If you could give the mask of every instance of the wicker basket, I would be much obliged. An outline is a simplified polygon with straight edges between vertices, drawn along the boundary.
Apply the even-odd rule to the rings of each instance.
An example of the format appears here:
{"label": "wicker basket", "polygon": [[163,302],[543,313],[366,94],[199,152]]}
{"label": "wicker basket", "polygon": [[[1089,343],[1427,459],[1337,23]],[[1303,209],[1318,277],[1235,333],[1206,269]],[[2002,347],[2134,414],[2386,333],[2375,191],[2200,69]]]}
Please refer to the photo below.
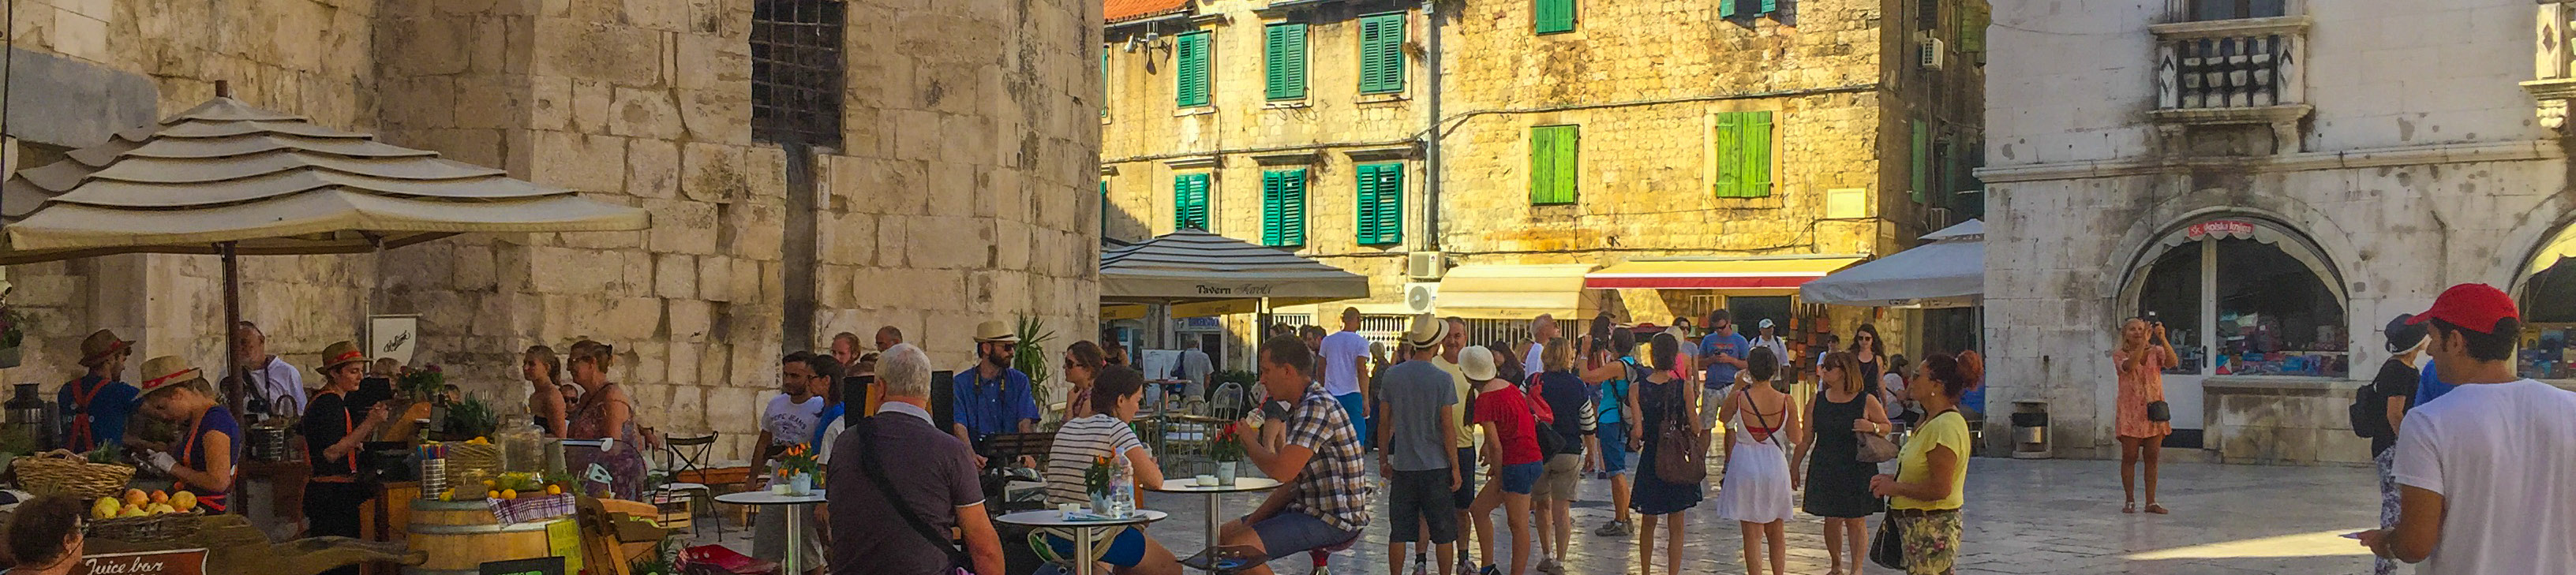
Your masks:
{"label": "wicker basket", "polygon": [[135,468],[123,465],[91,463],[81,456],[66,450],[56,450],[18,459],[10,466],[20,488],[36,495],[73,495],[87,500],[123,493],[135,472]]}
{"label": "wicker basket", "polygon": [[485,478],[498,477],[503,471],[502,451],[499,445],[480,445],[460,443],[445,443],[447,469],[451,476],[461,471],[481,471]]}
{"label": "wicker basket", "polygon": [[127,542],[145,542],[164,541],[189,537],[199,532],[202,511],[194,510],[188,512],[156,515],[144,517],[97,520],[90,522],[84,532],[88,537]]}

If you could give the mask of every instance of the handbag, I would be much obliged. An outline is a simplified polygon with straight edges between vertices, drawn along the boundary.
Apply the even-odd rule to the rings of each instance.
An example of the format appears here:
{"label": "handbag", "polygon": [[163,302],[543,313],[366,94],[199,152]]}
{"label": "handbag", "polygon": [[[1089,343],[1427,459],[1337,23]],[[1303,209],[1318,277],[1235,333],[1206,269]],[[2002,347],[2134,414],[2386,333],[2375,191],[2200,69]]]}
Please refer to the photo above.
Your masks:
{"label": "handbag", "polygon": [[1897,458],[1901,449],[1891,440],[1882,435],[1866,433],[1855,433],[1857,441],[1856,458],[1861,463],[1881,463]]}
{"label": "handbag", "polygon": [[1656,478],[1664,482],[1678,484],[1695,484],[1706,480],[1706,451],[1700,435],[1692,429],[1693,415],[1689,410],[1684,380],[1677,380],[1666,383],[1671,387],[1672,397],[1667,406],[1669,413],[1658,430],[1655,454]]}
{"label": "handbag", "polygon": [[2171,418],[2170,409],[2168,403],[2162,400],[2157,400],[2146,403],[2145,415],[2147,420],[2153,422],[2169,422]]}
{"label": "handbag", "polygon": [[971,563],[965,552],[950,539],[931,526],[911,508],[903,504],[904,500],[893,491],[874,448],[866,443],[873,437],[874,417],[858,419],[854,431],[862,449],[861,465],[879,494],[915,532],[948,555],[951,568],[948,572],[960,575],[971,573],[969,567]]}
{"label": "handbag", "polygon": [[1869,557],[1872,562],[1886,568],[1902,571],[1907,569],[1906,556],[1903,549],[1902,533],[1898,525],[1898,519],[1891,512],[1879,525],[1874,535]]}
{"label": "handbag", "polygon": [[1531,397],[1527,394],[1523,394],[1525,403],[1530,410],[1533,434],[1542,457],[1542,464],[1547,459],[1559,454],[1564,450],[1564,437],[1557,432],[1552,413],[1543,415],[1540,409],[1544,402],[1544,397]]}

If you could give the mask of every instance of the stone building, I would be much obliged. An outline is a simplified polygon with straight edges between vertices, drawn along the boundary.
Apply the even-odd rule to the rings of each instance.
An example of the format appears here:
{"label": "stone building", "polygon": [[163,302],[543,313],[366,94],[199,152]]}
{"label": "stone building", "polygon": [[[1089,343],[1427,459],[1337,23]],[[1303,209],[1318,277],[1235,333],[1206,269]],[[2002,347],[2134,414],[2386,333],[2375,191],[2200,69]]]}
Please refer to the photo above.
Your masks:
{"label": "stone building", "polygon": [[[359,338],[367,314],[419,314],[422,363],[444,363],[452,381],[514,407],[526,393],[516,365],[520,349],[592,338],[617,346],[612,380],[632,387],[644,423],[674,434],[723,433],[717,457],[730,458],[751,440],[759,398],[773,390],[783,349],[820,349],[833,333],[896,325],[944,367],[969,365],[976,322],[1025,315],[1056,325],[1088,325],[1095,315],[1096,205],[1089,189],[1097,156],[1095,34],[1098,5],[1077,1],[583,0],[276,0],[184,5],[134,0],[33,0],[18,3],[9,133],[16,166],[32,166],[211,97],[213,80],[230,80],[237,98],[397,143],[650,210],[650,231],[461,237],[366,256],[244,257],[244,315],[270,332],[272,350],[303,366],[331,341]],[[11,301],[34,319],[24,366],[8,370],[9,381],[56,385],[69,377],[80,336],[104,326],[141,341],[137,358],[174,353],[212,367],[223,364],[220,293],[214,257],[132,255],[10,268]]]}
{"label": "stone building", "polygon": [[[1404,314],[1425,310],[1470,318],[1478,342],[1521,336],[1521,321],[1543,313],[1574,320],[1609,311],[1621,321],[1664,324],[1719,308],[1844,332],[1865,321],[1897,334],[1916,324],[1952,325],[1964,340],[1967,315],[1804,305],[1793,299],[1796,283],[1850,263],[1910,247],[1917,235],[1976,215],[1976,183],[1968,176],[1979,147],[1985,4],[1978,0],[1840,0],[1629,3],[1570,0],[1449,3],[1379,1],[1113,0],[1107,2],[1109,110],[1103,118],[1103,188],[1111,206],[1107,236],[1132,240],[1203,222],[1215,233],[1281,246],[1373,279],[1364,332],[1390,339]],[[1248,344],[1250,316],[1177,323],[1191,337]],[[1280,309],[1286,322],[1334,325],[1341,303]]]}
{"label": "stone building", "polygon": [[2486,282],[2518,293],[2529,321],[2521,367],[2530,376],[2565,381],[2566,322],[2576,321],[2562,256],[2572,253],[2562,108],[2569,92],[2566,4],[2493,0],[2432,3],[2392,1],[2172,0],[2146,3],[2001,3],[1995,15],[1988,145],[1987,291],[1991,405],[2012,410],[2008,401],[2045,402],[2055,453],[2082,456],[2111,455],[2117,392],[2110,352],[2122,318],[2151,315],[2168,326],[2184,363],[2162,376],[2177,433],[2167,442],[2231,462],[2368,463],[2367,441],[2350,434],[2345,410],[2352,392],[2388,358],[2380,330],[2396,314],[2421,312],[2440,291],[2455,283]]}

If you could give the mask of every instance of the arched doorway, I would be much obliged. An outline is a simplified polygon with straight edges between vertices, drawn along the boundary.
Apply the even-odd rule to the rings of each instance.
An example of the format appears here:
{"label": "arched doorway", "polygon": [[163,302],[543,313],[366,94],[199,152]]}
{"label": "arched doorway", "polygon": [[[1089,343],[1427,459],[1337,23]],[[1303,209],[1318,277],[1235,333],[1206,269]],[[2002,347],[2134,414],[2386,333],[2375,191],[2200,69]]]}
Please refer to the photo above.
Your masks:
{"label": "arched doorway", "polygon": [[[2175,429],[2203,429],[2202,384],[2210,377],[2293,377],[2343,379],[2349,374],[2347,298],[2340,275],[2312,240],[2283,223],[2239,214],[2201,218],[2171,229],[2141,253],[2127,271],[2120,308],[2127,316],[2148,317],[2165,324],[2180,361],[2163,379]],[[2116,378],[2103,382],[2104,397],[2116,397]],[[2123,317],[2102,329],[2115,331]]]}
{"label": "arched doorway", "polygon": [[2576,223],[2562,226],[2550,241],[2543,244],[2521,270],[2516,294],[2524,322],[2523,340],[2516,362],[2517,371],[2524,377],[2555,380],[2576,379],[2576,370],[2571,370],[2565,361],[2576,354],[2567,349],[2572,336],[2576,336]]}

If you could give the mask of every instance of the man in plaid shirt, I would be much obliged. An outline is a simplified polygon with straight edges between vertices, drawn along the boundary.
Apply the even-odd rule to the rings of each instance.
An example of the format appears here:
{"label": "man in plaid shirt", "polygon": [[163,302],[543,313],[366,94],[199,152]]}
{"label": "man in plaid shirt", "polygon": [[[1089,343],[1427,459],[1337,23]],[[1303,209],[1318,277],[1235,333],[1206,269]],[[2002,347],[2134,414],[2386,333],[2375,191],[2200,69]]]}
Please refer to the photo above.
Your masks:
{"label": "man in plaid shirt", "polygon": [[[1293,336],[1278,336],[1264,342],[1259,349],[1259,379],[1273,397],[1300,397],[1283,420],[1268,423],[1285,426],[1286,443],[1274,452],[1256,442],[1246,442],[1246,457],[1267,475],[1283,482],[1254,513],[1223,527],[1221,537],[1225,545],[1252,546],[1274,559],[1354,540],[1371,519],[1366,505],[1373,492],[1365,467],[1363,445],[1340,403],[1312,380],[1313,356],[1303,342]],[[1271,574],[1265,564],[1242,572],[1251,575]],[[1246,424],[1257,422],[1257,412]]]}

